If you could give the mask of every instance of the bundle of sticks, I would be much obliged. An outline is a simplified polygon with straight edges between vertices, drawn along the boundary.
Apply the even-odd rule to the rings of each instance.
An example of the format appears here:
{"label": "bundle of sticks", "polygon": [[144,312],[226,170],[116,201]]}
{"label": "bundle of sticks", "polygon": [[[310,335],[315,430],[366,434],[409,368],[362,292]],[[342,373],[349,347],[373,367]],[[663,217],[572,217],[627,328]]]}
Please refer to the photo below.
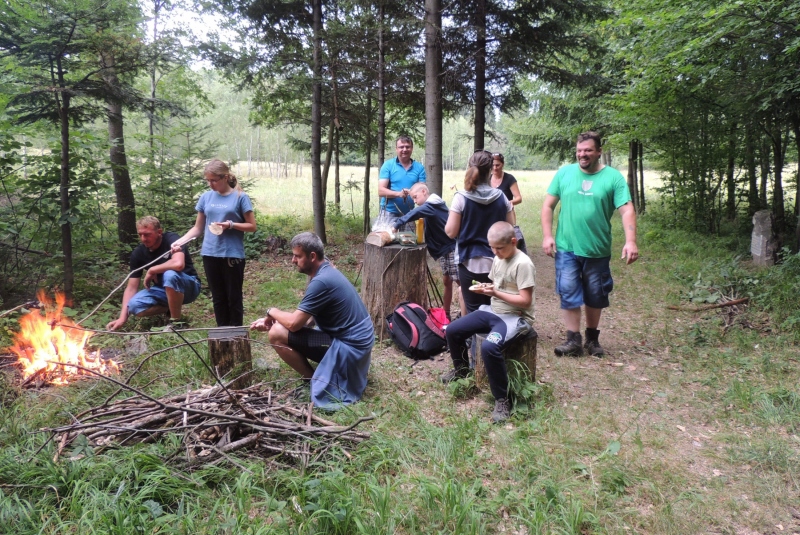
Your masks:
{"label": "bundle of sticks", "polygon": [[291,393],[277,393],[267,384],[261,383],[239,391],[215,386],[159,399],[141,393],[120,401],[91,408],[76,416],[74,423],[49,430],[57,444],[56,460],[69,445],[94,447],[96,451],[136,443],[152,442],[167,434],[181,434],[185,460],[191,466],[228,460],[236,464],[229,454],[234,452],[261,457],[271,457],[280,462],[305,466],[335,452],[351,457],[347,449],[370,437],[367,433],[355,431],[355,427],[372,417],[361,418],[350,426],[340,426],[313,413],[313,403],[299,404],[293,401]]}

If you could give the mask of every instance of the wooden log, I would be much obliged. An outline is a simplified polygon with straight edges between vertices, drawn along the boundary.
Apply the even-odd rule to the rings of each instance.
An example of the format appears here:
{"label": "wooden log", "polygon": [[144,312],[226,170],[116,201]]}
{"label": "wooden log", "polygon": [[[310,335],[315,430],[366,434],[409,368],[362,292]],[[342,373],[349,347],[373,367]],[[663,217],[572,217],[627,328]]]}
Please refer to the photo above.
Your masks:
{"label": "wooden log", "polygon": [[361,296],[372,319],[379,339],[386,337],[385,326],[385,318],[399,302],[406,301],[414,302],[426,308],[428,307],[426,260],[427,248],[425,244],[409,247],[395,244],[381,247],[366,242],[362,275]]}
{"label": "wooden log", "polygon": [[246,373],[252,371],[252,358],[249,337],[249,330],[243,326],[238,328],[230,328],[218,331],[210,330],[208,344],[210,361],[217,371],[218,375],[223,378],[223,382],[227,382],[237,378],[229,387],[235,389],[241,389],[250,386],[252,382],[252,373]]}
{"label": "wooden log", "polygon": [[[529,372],[528,378],[531,382],[535,382],[536,376],[537,346],[538,336],[536,332],[532,331],[528,336],[514,341],[505,349],[503,353],[506,360],[515,360],[524,364],[527,368]],[[476,384],[481,387],[488,385],[488,380],[482,357],[481,348],[481,344],[486,339],[486,334],[477,334],[476,339],[477,344],[474,376]]]}

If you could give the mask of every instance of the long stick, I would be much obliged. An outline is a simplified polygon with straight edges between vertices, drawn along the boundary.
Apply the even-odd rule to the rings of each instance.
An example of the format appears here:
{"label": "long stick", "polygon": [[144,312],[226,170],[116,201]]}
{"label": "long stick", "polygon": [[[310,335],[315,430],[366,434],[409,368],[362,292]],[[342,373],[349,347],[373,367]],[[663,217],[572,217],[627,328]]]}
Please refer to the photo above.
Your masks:
{"label": "long stick", "polygon": [[729,301],[723,303],[719,303],[707,305],[699,307],[681,307],[672,305],[665,307],[670,310],[693,312],[698,312],[713,309],[726,307],[746,303],[749,301],[749,298],[743,298]]}

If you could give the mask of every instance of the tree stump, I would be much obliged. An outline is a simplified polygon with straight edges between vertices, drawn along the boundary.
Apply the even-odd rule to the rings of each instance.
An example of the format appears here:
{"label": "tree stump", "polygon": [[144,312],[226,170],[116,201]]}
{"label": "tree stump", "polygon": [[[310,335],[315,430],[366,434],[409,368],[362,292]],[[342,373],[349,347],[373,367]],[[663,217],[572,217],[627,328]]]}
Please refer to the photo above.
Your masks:
{"label": "tree stump", "polygon": [[413,246],[390,245],[381,247],[366,242],[362,275],[361,296],[372,319],[379,339],[383,339],[388,333],[385,332],[385,319],[399,302],[407,300],[428,308],[426,256],[428,247],[424,244]]}
{"label": "tree stump", "polygon": [[[515,360],[525,364],[529,372],[528,379],[533,383],[536,378],[536,363],[538,334],[532,330],[527,336],[514,341],[505,349],[503,353],[506,360]],[[481,345],[488,334],[478,334],[475,339],[477,344],[474,371],[475,384],[479,386],[487,386],[488,380],[482,357],[481,349]]]}
{"label": "tree stump", "polygon": [[241,389],[250,386],[252,382],[252,359],[249,337],[249,330],[245,327],[240,327],[221,330],[210,330],[208,343],[210,360],[218,375],[225,383],[232,381],[229,386],[234,389]]}

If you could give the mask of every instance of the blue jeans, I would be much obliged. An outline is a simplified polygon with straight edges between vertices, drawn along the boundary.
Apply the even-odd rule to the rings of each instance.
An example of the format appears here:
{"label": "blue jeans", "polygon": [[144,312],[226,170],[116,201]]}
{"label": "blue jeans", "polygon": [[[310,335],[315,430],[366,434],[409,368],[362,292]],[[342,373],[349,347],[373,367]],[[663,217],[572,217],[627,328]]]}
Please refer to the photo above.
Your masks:
{"label": "blue jeans", "polygon": [[469,358],[467,352],[466,340],[479,333],[489,333],[481,345],[481,352],[490,388],[495,399],[504,399],[508,397],[508,377],[505,359],[501,351],[509,344],[504,341],[507,331],[505,322],[496,315],[489,312],[478,310],[460,318],[447,325],[446,335],[451,355],[456,369],[462,369],[469,366]]}
{"label": "blue jeans", "polygon": [[188,304],[194,301],[199,294],[201,285],[198,278],[184,273],[168,270],[161,275],[161,282],[139,291],[131,299],[128,303],[128,309],[130,314],[137,315],[155,306],[168,306],[165,287],[171,288],[178,293],[182,293],[184,296],[183,304]]}
{"label": "blue jeans", "polygon": [[613,289],[613,281],[610,270],[610,257],[598,258],[591,258],[578,256],[571,252],[556,252],[555,257],[556,281],[556,292],[561,298],[561,309],[574,309],[586,305],[592,308],[602,309],[609,306],[609,295]]}

